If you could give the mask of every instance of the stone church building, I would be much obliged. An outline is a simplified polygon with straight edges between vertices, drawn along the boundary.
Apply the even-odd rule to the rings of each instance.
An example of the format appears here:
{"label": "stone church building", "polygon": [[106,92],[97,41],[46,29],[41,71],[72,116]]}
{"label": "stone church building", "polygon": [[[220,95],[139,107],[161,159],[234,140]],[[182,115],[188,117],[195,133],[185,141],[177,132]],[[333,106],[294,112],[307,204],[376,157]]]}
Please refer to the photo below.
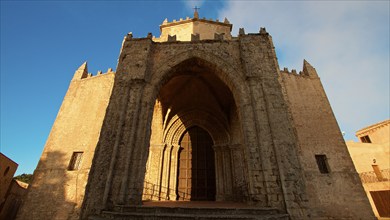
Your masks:
{"label": "stone church building", "polygon": [[[303,69],[299,72],[285,68],[280,70],[271,36],[264,27],[257,33],[246,34],[242,27],[237,37],[231,35],[232,25],[227,19],[223,21],[203,19],[195,12],[193,17],[170,22],[166,20],[160,25],[161,35],[157,38],[149,34],[144,38],[134,38],[131,33],[125,36],[120,52],[116,72],[110,69],[105,73],[89,74],[86,62],[76,70],[54,124],[37,167],[25,201],[18,215],[18,219],[244,219],[375,219],[321,83],[316,71],[307,61],[303,61]],[[195,206],[191,208],[179,207],[180,203]],[[157,207],[165,201],[170,207]],[[196,208],[197,204],[207,204],[207,207]]]}

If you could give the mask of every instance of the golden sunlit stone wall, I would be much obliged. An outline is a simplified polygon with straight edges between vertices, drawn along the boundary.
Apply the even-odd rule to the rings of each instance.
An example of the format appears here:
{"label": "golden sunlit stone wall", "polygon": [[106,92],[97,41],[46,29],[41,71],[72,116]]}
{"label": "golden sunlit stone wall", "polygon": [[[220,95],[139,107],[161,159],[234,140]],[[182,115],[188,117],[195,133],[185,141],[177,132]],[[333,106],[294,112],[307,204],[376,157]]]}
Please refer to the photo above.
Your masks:
{"label": "golden sunlit stone wall", "polygon": [[[353,219],[358,218],[368,219],[372,218],[372,214],[368,212],[369,206],[357,173],[354,167],[343,138],[326,95],[316,71],[307,61],[304,61],[303,70],[298,73],[295,70],[289,71],[285,69],[280,72],[280,80],[283,86],[285,93],[285,97],[294,127],[294,132],[297,138],[297,148],[302,168],[306,181],[308,201],[310,201],[310,205],[313,217],[331,214],[335,219],[349,218]],[[322,155],[326,158],[324,162],[328,170],[328,173],[321,173],[317,160],[316,155]]]}
{"label": "golden sunlit stone wall", "polygon": [[169,41],[169,36],[176,36],[176,41],[190,41],[195,36],[199,36],[198,40],[215,39],[215,34],[223,35],[223,39],[228,40],[232,39],[231,33],[232,25],[226,20],[222,22],[204,19],[192,18],[186,18],[186,20],[180,19],[182,20],[169,22],[166,19],[160,27],[161,31],[161,34],[159,38],[153,38],[153,41],[158,42],[164,42]]}
{"label": "golden sunlit stone wall", "polygon": [[[76,72],[67,92],[47,141],[38,165],[34,172],[33,180],[29,187],[27,196],[18,214],[18,219],[29,219],[33,220],[50,219],[78,219],[91,166],[93,157],[95,152],[95,148],[100,136],[100,132],[112,89],[115,73],[110,70],[106,73],[100,73],[95,76],[89,75],[85,62]],[[78,168],[71,170],[69,166],[74,152],[82,152],[82,156]]]}

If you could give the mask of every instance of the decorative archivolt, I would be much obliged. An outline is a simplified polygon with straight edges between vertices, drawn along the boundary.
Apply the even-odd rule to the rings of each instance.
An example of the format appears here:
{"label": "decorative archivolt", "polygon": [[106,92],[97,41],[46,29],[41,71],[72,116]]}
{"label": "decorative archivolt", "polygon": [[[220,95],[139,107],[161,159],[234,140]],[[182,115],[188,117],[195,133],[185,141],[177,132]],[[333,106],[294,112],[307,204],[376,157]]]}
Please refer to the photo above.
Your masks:
{"label": "decorative archivolt", "polygon": [[166,127],[163,139],[164,143],[174,145],[179,145],[180,139],[184,132],[189,128],[194,126],[198,126],[202,128],[208,132],[212,138],[215,145],[221,145],[229,143],[230,138],[227,130],[225,126],[215,117],[211,114],[207,112],[198,110],[194,110],[174,115]]}
{"label": "decorative archivolt", "polygon": [[191,59],[195,59],[199,61],[202,67],[209,69],[212,73],[217,75],[220,80],[230,89],[236,102],[237,106],[244,105],[247,100],[249,100],[248,93],[242,71],[230,62],[228,62],[224,59],[212,53],[201,50],[186,50],[182,52],[168,56],[156,65],[157,67],[153,70],[151,75],[145,79],[149,83],[145,93],[148,94],[150,100],[155,100],[161,87],[175,74],[176,68],[182,63]]}

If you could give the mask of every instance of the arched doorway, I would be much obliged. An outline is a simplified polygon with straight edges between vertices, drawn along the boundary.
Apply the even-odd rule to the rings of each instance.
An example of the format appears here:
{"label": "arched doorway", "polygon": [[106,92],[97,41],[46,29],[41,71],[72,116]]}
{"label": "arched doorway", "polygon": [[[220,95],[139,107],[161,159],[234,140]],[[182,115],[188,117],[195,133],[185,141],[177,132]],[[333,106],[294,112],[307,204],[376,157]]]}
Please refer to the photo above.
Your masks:
{"label": "arched doorway", "polygon": [[206,200],[211,201],[215,200],[216,187],[215,184],[215,169],[214,152],[212,148],[213,142],[210,136],[206,131],[199,127],[195,126],[187,130],[183,135],[180,141],[181,148],[179,152],[179,157],[177,181],[178,185],[177,190],[178,200],[189,201],[187,200],[195,201]]}
{"label": "arched doorway", "polygon": [[[220,77],[219,69],[203,59],[194,57],[184,61],[171,68],[159,89],[154,106],[151,124],[151,132],[148,159],[146,165],[143,194],[143,200],[162,201],[170,200],[189,201],[197,200],[226,201],[243,201],[247,196],[247,175],[242,170],[246,169],[240,120],[237,107],[232,91]],[[195,147],[192,142],[197,143],[198,134],[190,135],[196,131],[201,136],[207,136],[209,143],[207,149],[209,153],[205,154],[209,157],[208,162],[195,161],[197,167],[198,163],[204,163],[204,166],[209,166],[207,174],[199,174],[205,170],[193,166],[193,161],[187,163],[185,169],[183,160],[193,156],[193,149],[186,149],[184,145]],[[203,151],[203,148],[195,150]],[[188,150],[187,155],[183,154]],[[205,155],[199,158],[204,159]]]}

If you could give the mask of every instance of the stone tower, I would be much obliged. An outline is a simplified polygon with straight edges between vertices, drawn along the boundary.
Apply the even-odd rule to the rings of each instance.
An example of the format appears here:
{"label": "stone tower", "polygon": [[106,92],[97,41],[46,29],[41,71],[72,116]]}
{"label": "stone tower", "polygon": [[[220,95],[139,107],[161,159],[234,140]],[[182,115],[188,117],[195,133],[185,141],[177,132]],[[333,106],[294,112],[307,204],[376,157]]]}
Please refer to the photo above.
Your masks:
{"label": "stone tower", "polygon": [[118,219],[125,207],[142,207],[142,201],[192,201],[231,202],[261,209],[272,209],[283,215],[280,219],[374,219],[372,212],[315,68],[304,60],[302,72],[280,70],[271,37],[263,27],[258,33],[246,34],[242,27],[237,38],[231,35],[232,26],[226,18],[223,22],[201,19],[196,12],[194,17],[170,22],[166,20],[160,25],[161,36],[157,38],[149,34],[144,38],[133,38],[131,33],[125,36],[120,53],[116,72],[110,70],[103,74],[99,72],[96,76],[89,75],[86,62],[75,73],[53,127],[38,165],[25,203],[19,215],[19,219]]}

